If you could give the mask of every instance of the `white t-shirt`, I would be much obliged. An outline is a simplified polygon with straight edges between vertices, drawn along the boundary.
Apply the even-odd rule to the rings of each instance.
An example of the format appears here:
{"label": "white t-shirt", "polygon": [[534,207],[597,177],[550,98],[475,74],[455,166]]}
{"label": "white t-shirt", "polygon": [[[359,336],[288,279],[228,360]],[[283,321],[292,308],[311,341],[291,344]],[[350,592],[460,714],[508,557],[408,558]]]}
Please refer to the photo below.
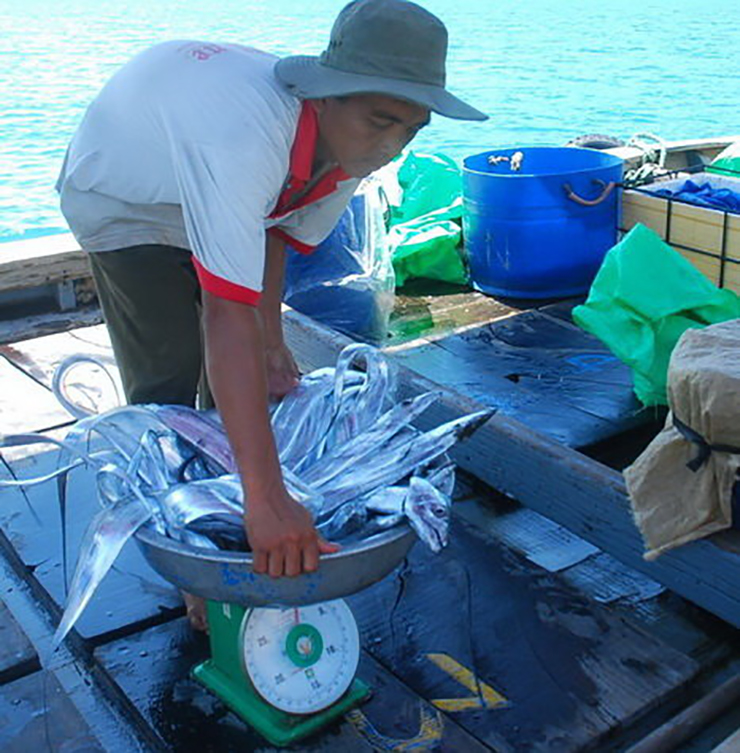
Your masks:
{"label": "white t-shirt", "polygon": [[317,134],[316,116],[312,106],[287,93],[273,74],[275,56],[235,44],[213,44],[194,41],[169,41],[137,55],[110,79],[87,111],[69,147],[57,185],[63,213],[83,250],[101,252],[145,244],[163,244],[192,250],[201,285],[216,295],[255,304],[262,289],[266,231],[270,229],[288,240],[300,251],[308,252],[331,232],[359,183],[336,168],[298,202],[290,205],[291,192],[298,192],[309,179]]}

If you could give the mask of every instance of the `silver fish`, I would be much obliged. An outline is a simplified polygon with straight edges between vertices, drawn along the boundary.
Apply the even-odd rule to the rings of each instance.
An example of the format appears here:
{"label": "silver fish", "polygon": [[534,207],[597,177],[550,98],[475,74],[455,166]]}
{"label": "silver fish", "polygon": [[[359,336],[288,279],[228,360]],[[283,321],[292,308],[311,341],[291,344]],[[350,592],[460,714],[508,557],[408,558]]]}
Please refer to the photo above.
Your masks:
{"label": "silver fish", "polygon": [[80,547],[78,562],[68,595],[64,613],[52,641],[52,651],[60,644],[85,608],[97,587],[114,562],[124,545],[140,526],[151,518],[151,509],[141,500],[140,495],[132,494],[102,509],[93,519],[85,532]]}
{"label": "silver fish", "polygon": [[380,532],[384,531],[401,524],[406,520],[406,516],[403,512],[380,515],[372,517],[365,529],[363,531],[363,539]]}
{"label": "silver fish", "polygon": [[[355,344],[341,352],[335,369],[321,369],[302,378],[298,387],[271,410],[271,420],[287,491],[310,511],[320,531],[328,538],[363,538],[408,520],[421,539],[436,552],[446,543],[454,471],[446,452],[490,417],[490,411],[463,417],[420,435],[411,423],[438,397],[436,393],[421,395],[389,408],[394,376],[382,354],[367,345]],[[216,412],[201,412],[183,406],[125,406],[80,420],[67,435],[60,456],[60,479],[80,464],[96,470],[99,495],[104,505],[85,534],[67,606],[57,633],[57,643],[73,625],[124,544],[140,525],[147,525],[190,546],[212,549],[216,540],[228,547],[243,540],[244,493],[224,427]],[[105,441],[103,449],[89,450],[90,440],[99,437]],[[61,507],[66,499],[63,483],[59,486]]]}
{"label": "silver fish", "polygon": [[183,531],[187,525],[201,517],[218,513],[233,513],[239,515],[244,514],[241,504],[220,491],[218,486],[208,479],[179,485],[173,487],[159,497],[159,502],[162,514],[164,518],[167,532],[171,537],[181,540]]}
{"label": "silver fish", "polygon": [[205,539],[213,546],[221,550],[246,552],[250,551],[242,518],[236,515],[222,514],[216,514],[200,518],[189,525],[183,533],[183,543],[189,544],[193,533]]}
{"label": "silver fish", "polygon": [[377,448],[393,437],[410,424],[430,406],[439,396],[440,392],[428,392],[413,398],[406,399],[382,415],[372,427],[343,444],[339,444],[321,458],[321,463],[309,468],[302,476],[307,483],[320,487],[338,475],[364,462],[377,452]]}
{"label": "silver fish", "polygon": [[114,372],[109,367],[115,364],[114,358],[107,356],[95,356],[84,354],[74,354],[66,358],[56,367],[52,379],[52,391],[62,406],[73,416],[78,419],[85,418],[91,415],[96,415],[97,411],[82,406],[70,399],[67,393],[65,382],[67,375],[77,366],[82,363],[95,365],[103,372],[110,382],[114,392],[117,406],[122,404],[122,388]]}
{"label": "silver fish", "polygon": [[[285,397],[273,414],[272,423],[281,462],[283,466],[297,472],[317,461],[324,452],[325,440],[335,419],[338,407],[336,389],[336,380],[332,369],[323,371],[315,380],[304,377],[298,387]],[[354,372],[349,372],[344,375],[344,394],[352,394],[365,376]],[[291,424],[286,423],[291,416],[295,421]]]}
{"label": "silver fish", "polygon": [[[180,516],[186,518],[195,506],[186,504],[176,498],[164,505],[151,491],[169,489],[174,470],[164,459],[180,462],[177,455],[170,456],[161,449],[161,435],[147,431],[125,470],[114,462],[97,470],[97,489],[104,509],[94,517],[83,538],[64,613],[53,641],[54,647],[61,642],[84,610],[94,591],[110,568],[124,545],[140,526],[150,521],[161,534],[167,533],[176,538],[181,529]],[[149,470],[147,483],[142,482],[142,463],[149,452],[153,454],[151,461],[158,467]],[[196,486],[198,481],[174,489]]]}
{"label": "silver fish", "polygon": [[413,476],[410,481],[409,490],[404,507],[405,514],[413,528],[419,537],[434,553],[438,553],[447,544],[451,505],[450,499],[424,478]]}
{"label": "silver fish", "polygon": [[200,411],[187,406],[171,405],[151,405],[150,408],[167,427],[174,431],[192,447],[212,468],[212,475],[236,472],[236,465],[232,450],[222,423],[214,411]]}
{"label": "silver fish", "polygon": [[362,464],[355,472],[334,478],[324,485],[316,485],[317,490],[325,496],[324,512],[337,507],[347,500],[382,486],[391,485],[411,474],[418,467],[428,464],[453,447],[456,442],[469,436],[489,419],[495,411],[482,411],[456,419],[420,435],[412,433],[408,436],[402,434],[390,440],[386,445],[377,448],[373,462]]}
{"label": "silver fish", "polygon": [[364,497],[364,504],[368,511],[381,515],[395,515],[402,514],[408,493],[408,486],[388,486],[377,490]]}
{"label": "silver fish", "polygon": [[298,386],[271,407],[271,420],[272,428],[279,451],[283,453],[292,437],[295,428],[301,426],[306,419],[305,415],[311,408],[318,395],[330,395],[333,382],[333,369],[323,368],[302,376]]}
{"label": "silver fish", "polygon": [[340,419],[340,415],[346,405],[352,402],[361,389],[364,383],[365,375],[352,371],[348,376],[354,382],[344,388],[338,414],[335,402],[330,392],[325,398],[323,405],[317,408],[323,411],[323,415],[313,422],[313,431],[304,438],[304,454],[297,453],[290,459],[291,467],[294,472],[302,474],[308,469],[321,462],[324,455],[334,446],[334,433],[333,428]]}
{"label": "silver fish", "polygon": [[336,541],[362,529],[368,518],[368,510],[362,499],[358,499],[349,502],[339,508],[325,521],[317,525],[317,529],[327,540]]}
{"label": "silver fish", "polygon": [[213,551],[217,551],[221,548],[213,541],[204,534],[186,529],[181,533],[181,542],[191,547]]}
{"label": "silver fish", "polygon": [[[283,468],[283,478],[286,489],[293,499],[303,505],[315,518],[323,504],[323,496],[311,486],[287,469]],[[225,474],[218,477],[204,480],[203,484],[210,484],[233,503],[238,504],[241,508],[245,508],[243,487],[240,476],[236,474]]]}
{"label": "silver fish", "polygon": [[[338,357],[335,374],[334,403],[335,401],[334,418],[327,442],[331,446],[342,444],[371,426],[376,420],[390,400],[393,388],[393,381],[387,359],[375,348],[364,343],[354,343],[344,348]],[[351,396],[346,394],[346,388],[351,365],[359,361],[364,362],[365,373],[361,389]]]}
{"label": "silver fish", "polygon": [[163,431],[167,428],[154,412],[143,406],[123,406],[109,411],[103,414],[93,415],[79,421],[71,427],[65,436],[65,441],[78,447],[89,443],[95,435],[101,436],[117,451],[124,457],[129,458],[133,455],[138,446],[140,437],[148,430]]}
{"label": "silver fish", "polygon": [[451,498],[455,487],[455,465],[448,459],[444,459],[440,465],[437,461],[416,471],[413,475],[425,478],[444,495]]}

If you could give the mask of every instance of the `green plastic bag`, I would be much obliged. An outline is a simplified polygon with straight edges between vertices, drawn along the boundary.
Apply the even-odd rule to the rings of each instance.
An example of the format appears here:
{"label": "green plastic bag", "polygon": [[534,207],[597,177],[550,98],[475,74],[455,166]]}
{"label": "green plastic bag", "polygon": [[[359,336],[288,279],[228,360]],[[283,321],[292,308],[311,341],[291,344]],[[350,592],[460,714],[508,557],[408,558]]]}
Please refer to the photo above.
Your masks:
{"label": "green plastic bag", "polygon": [[439,154],[425,154],[407,151],[397,160],[397,178],[402,198],[400,204],[391,207],[390,223],[391,227],[395,225],[419,218],[431,212],[435,212],[451,205],[462,195],[462,181],[460,168],[452,158]]}
{"label": "green plastic bag", "polygon": [[456,284],[468,284],[468,273],[460,251],[462,216],[462,186],[460,169],[452,159],[443,155],[429,155],[409,151],[402,156],[396,165],[396,179],[398,184],[400,200],[390,206],[389,241],[393,253],[392,260],[396,278],[396,286],[401,287],[410,279],[421,278],[438,280]]}
{"label": "green plastic bag", "polygon": [[736,141],[731,144],[722,151],[713,161],[706,171],[712,173],[723,175],[730,177],[740,177],[740,141]]}
{"label": "green plastic bag", "polygon": [[396,287],[402,287],[408,279],[418,278],[434,279],[464,285],[468,282],[467,270],[458,251],[461,238],[461,226],[454,221],[442,218],[437,220],[432,212],[417,220],[412,220],[392,227],[388,234],[389,242],[394,249],[392,260],[396,279]]}
{"label": "green plastic bag", "polygon": [[577,324],[600,339],[615,355],[632,369],[635,394],[644,405],[667,404],[666,389],[668,364],[672,351],[685,330],[740,317],[740,297],[730,290],[719,289],[649,228],[638,224],[614,247],[608,252],[592,286],[585,304],[574,309],[573,318]]}

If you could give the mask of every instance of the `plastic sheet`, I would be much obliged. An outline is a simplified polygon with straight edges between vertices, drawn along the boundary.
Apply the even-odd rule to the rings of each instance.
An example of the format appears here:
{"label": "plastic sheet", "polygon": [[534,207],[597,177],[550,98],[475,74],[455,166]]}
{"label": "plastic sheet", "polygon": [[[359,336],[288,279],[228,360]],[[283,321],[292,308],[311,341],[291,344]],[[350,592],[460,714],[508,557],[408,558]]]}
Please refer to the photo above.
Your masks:
{"label": "plastic sheet", "polygon": [[371,177],[362,183],[333,232],[312,254],[304,256],[296,252],[289,253],[286,268],[284,300],[291,307],[334,329],[375,344],[382,342],[386,337],[390,315],[393,309],[395,282],[384,218],[379,182]]}
{"label": "plastic sheet", "polygon": [[[712,185],[709,181],[698,183],[687,179],[684,184],[676,189],[659,189],[652,191],[654,195],[717,210],[740,214],[740,190],[736,191],[726,187]],[[740,189],[740,183],[737,188]]]}

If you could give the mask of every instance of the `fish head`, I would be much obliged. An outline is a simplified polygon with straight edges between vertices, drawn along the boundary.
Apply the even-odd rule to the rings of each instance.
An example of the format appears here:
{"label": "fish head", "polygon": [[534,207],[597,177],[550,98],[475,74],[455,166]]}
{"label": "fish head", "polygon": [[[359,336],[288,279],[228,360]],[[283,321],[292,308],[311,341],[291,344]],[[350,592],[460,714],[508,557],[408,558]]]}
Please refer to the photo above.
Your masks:
{"label": "fish head", "polygon": [[451,506],[450,499],[424,478],[413,476],[410,481],[409,492],[406,499],[405,512],[410,523],[423,542],[428,545],[434,553],[438,553],[447,544]]}

